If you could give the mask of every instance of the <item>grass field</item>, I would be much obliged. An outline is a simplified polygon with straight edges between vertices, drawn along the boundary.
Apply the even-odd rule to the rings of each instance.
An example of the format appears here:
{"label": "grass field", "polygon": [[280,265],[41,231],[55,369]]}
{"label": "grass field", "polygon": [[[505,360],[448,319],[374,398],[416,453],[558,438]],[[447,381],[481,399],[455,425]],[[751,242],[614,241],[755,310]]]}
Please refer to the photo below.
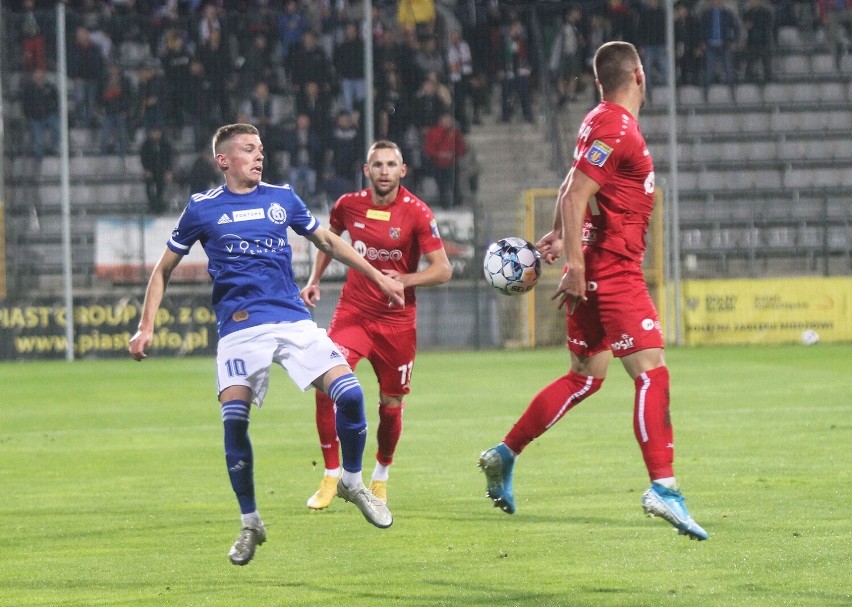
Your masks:
{"label": "grass field", "polygon": [[[249,567],[233,567],[225,556],[238,530],[238,513],[225,472],[212,359],[90,361],[0,365],[3,391],[0,419],[2,555],[0,559],[0,606],[282,606],[286,605],[407,606],[780,606],[852,605],[852,345],[672,349],[668,352],[677,447],[676,470],[693,516],[712,536],[706,543],[688,542],[661,520],[644,518],[639,501],[648,483],[631,427],[632,384],[616,366],[601,391],[528,448],[516,465],[517,514],[508,517],[484,499],[484,478],[475,465],[479,452],[499,441],[538,388],[565,371],[564,351],[420,353],[403,436],[389,486],[395,525],[385,532],[369,526],[353,506],[336,499],[328,511],[312,513],[304,505],[322,475],[313,422],[313,397],[296,391],[282,370],[274,373],[267,403],[252,421],[259,503],[270,535]],[[368,366],[358,370],[365,386],[371,427],[365,470],[372,470],[376,393]]]}

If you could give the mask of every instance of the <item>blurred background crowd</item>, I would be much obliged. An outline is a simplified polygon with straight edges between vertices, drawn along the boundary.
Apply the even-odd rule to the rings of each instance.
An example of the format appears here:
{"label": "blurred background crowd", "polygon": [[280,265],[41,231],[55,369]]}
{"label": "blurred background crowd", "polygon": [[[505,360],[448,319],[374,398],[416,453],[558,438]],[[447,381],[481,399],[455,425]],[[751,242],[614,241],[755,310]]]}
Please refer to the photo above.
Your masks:
{"label": "blurred background crowd", "polygon": [[[591,56],[601,43],[616,39],[634,42],[643,55],[650,88],[670,84],[665,47],[665,12],[661,0],[592,0],[537,3],[552,5],[552,22],[540,24],[543,40],[532,41],[524,3],[487,0],[374,0],[369,31],[363,27],[364,5],[354,0],[68,0],[67,39],[71,127],[88,131],[92,145],[101,155],[139,154],[144,169],[150,212],[164,212],[169,205],[163,190],[174,181],[194,192],[211,187],[220,180],[208,149],[211,135],[219,125],[240,120],[259,127],[266,149],[265,181],[290,183],[309,204],[324,208],[342,193],[359,187],[364,152],[365,94],[364,33],[372,37],[375,138],[388,138],[400,144],[410,171],[405,184],[417,193],[426,178],[433,180],[437,204],[445,209],[460,206],[476,191],[476,155],[464,136],[488,115],[497,121],[533,121],[541,74],[552,84],[553,102],[558,108],[577,102],[579,93],[591,89]],[[793,24],[805,33],[820,31],[833,51],[839,66],[849,47],[847,29],[852,21],[846,0],[748,0],[727,4],[722,0],[684,0],[675,4],[675,83],[705,86],[718,82],[733,86],[738,81],[766,82],[772,80],[772,54],[779,28]],[[56,152],[58,125],[54,1],[12,0],[2,4],[10,40],[5,40],[4,69],[22,75],[8,94],[21,101],[27,141],[21,148],[38,159]],[[197,155],[190,165],[176,162],[174,142],[187,139]]]}

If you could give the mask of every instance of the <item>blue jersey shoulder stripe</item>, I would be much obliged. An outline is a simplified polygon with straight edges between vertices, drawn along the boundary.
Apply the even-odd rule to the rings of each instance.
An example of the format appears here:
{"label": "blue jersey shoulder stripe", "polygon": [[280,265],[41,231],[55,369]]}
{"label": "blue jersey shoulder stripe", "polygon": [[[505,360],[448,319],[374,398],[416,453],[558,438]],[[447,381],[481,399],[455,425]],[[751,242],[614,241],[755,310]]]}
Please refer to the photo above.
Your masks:
{"label": "blue jersey shoulder stripe", "polygon": [[191,199],[196,202],[204,200],[211,199],[217,197],[223,193],[224,189],[224,185],[221,185],[216,188],[209,190],[205,192],[197,193],[191,195]]}
{"label": "blue jersey shoulder stripe", "polygon": [[185,255],[189,253],[190,247],[180,243],[174,240],[174,238],[170,238],[168,242],[169,246],[177,253]]}
{"label": "blue jersey shoulder stripe", "polygon": [[285,189],[290,190],[292,189],[290,185],[291,184],[282,184],[278,185],[266,183],[261,181],[260,184],[267,187],[281,189]]}

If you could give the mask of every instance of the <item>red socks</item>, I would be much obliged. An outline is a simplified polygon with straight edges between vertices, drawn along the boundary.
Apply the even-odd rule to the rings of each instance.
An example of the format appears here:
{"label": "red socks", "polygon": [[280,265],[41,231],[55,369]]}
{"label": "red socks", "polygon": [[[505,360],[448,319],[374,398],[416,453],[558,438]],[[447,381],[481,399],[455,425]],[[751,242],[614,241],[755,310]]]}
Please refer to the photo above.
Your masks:
{"label": "red socks", "polygon": [[[316,391],[316,422],[324,461],[325,469],[331,470],[340,467],[339,445],[335,422],[335,413],[333,400],[322,392]],[[379,406],[379,422],[377,434],[378,447],[377,458],[379,463],[386,466],[391,465],[394,453],[402,432],[402,421],[403,405],[396,407]]]}
{"label": "red socks", "polygon": [[379,423],[377,433],[378,448],[376,458],[379,463],[384,466],[392,465],[394,453],[402,432],[403,422],[402,418],[403,414],[404,402],[399,407],[391,407],[379,405]]}
{"label": "red socks", "polygon": [[504,444],[517,455],[521,453],[530,442],[542,434],[558,421],[573,407],[596,392],[601,386],[604,379],[581,375],[570,371],[567,375],[559,378],[541,390],[532,400],[523,414],[503,440]]}
{"label": "red socks", "polygon": [[327,395],[318,390],[315,392],[316,400],[316,421],[323,457],[325,464],[325,469],[332,470],[339,468],[340,464],[339,445],[336,428],[336,423],[335,408],[333,400]]}
{"label": "red socks", "polygon": [[651,480],[674,476],[673,469],[674,450],[673,433],[669,412],[670,395],[669,397],[670,379],[667,367],[662,366],[640,374],[635,381],[636,388],[634,414],[634,431],[641,450]]}

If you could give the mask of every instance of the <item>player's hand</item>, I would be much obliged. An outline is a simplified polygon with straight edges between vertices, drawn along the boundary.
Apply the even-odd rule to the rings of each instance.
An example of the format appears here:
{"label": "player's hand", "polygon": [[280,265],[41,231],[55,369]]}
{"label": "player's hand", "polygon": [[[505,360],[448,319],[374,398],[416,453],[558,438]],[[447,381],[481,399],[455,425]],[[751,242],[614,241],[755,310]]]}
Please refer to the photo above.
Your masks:
{"label": "player's hand", "polygon": [[581,302],[588,301],[585,292],[585,277],[584,272],[575,270],[570,269],[563,275],[558,287],[551,300],[556,300],[558,309],[567,306],[567,312],[570,316],[575,310],[577,305]]}
{"label": "player's hand", "polygon": [[319,285],[308,285],[300,291],[299,295],[302,300],[307,306],[312,308],[315,307],[315,303],[321,299],[320,290]]}
{"label": "player's hand", "polygon": [[141,361],[148,356],[145,352],[152,342],[153,338],[153,333],[150,331],[146,331],[138,330],[130,340],[128,348],[130,355],[137,361]]}
{"label": "player's hand", "polygon": [[408,286],[405,275],[394,269],[381,269],[382,273],[386,276],[402,283],[404,287]]}
{"label": "player's hand", "polygon": [[540,254],[543,261],[548,264],[553,264],[561,256],[562,252],[563,243],[561,235],[556,234],[555,232],[551,231],[541,238],[535,245]]}
{"label": "player's hand", "polygon": [[405,304],[404,291],[404,285],[398,280],[384,274],[382,274],[378,280],[378,284],[382,291],[388,298],[388,307],[391,308],[395,307],[404,308]]}

